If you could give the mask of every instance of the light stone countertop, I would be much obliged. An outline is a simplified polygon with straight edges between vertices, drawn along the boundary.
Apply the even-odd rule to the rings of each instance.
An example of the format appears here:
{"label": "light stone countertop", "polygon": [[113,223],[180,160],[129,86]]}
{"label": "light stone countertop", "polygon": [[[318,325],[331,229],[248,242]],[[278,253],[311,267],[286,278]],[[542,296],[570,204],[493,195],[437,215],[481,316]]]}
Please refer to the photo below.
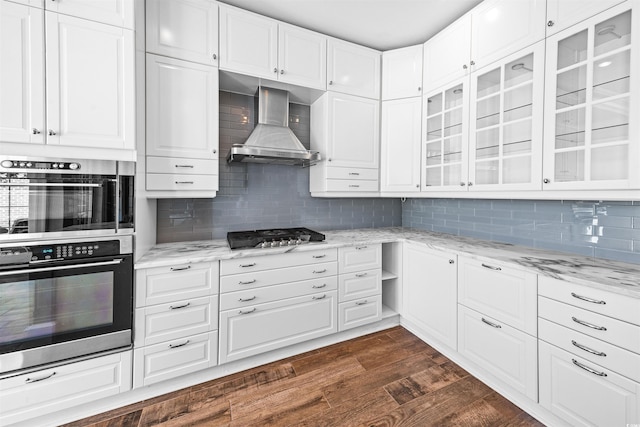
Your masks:
{"label": "light stone countertop", "polygon": [[299,246],[263,249],[248,249],[230,250],[226,240],[212,240],[158,244],[143,255],[135,265],[136,269],[151,268],[179,264],[205,262],[293,252],[299,252],[319,249],[371,244],[407,241],[423,244],[430,248],[477,259],[493,260],[550,277],[630,296],[640,299],[640,253],[638,257],[638,264],[621,262],[526,247],[503,243],[408,228],[393,227],[389,228],[323,231],[327,239],[323,242],[311,243]]}

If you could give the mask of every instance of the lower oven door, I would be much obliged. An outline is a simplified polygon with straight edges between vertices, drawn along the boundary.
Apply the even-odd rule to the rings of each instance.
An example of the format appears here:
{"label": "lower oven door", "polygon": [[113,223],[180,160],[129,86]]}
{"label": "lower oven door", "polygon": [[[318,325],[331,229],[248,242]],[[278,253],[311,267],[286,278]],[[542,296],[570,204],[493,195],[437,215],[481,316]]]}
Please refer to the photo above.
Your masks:
{"label": "lower oven door", "polygon": [[49,265],[33,265],[20,269],[0,271],[0,375],[22,369],[129,346],[132,342],[132,318],[133,268],[131,255],[119,255],[111,257],[94,258],[84,261],[64,261]]}

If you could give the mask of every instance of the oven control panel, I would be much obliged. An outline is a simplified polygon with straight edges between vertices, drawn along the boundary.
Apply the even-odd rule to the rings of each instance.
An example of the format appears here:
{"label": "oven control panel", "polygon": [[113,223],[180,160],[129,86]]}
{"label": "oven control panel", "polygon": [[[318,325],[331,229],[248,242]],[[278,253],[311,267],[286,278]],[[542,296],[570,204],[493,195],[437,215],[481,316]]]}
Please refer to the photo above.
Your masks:
{"label": "oven control panel", "polygon": [[80,169],[80,164],[76,162],[50,161],[38,161],[16,160],[7,159],[0,162],[0,167],[7,169],[28,169],[51,170],[69,170],[74,171]]}
{"label": "oven control panel", "polygon": [[107,256],[116,255],[120,254],[120,243],[117,239],[107,241],[70,242],[23,246],[9,247],[0,248],[0,265],[21,264],[30,262],[34,262],[56,260],[68,260]]}

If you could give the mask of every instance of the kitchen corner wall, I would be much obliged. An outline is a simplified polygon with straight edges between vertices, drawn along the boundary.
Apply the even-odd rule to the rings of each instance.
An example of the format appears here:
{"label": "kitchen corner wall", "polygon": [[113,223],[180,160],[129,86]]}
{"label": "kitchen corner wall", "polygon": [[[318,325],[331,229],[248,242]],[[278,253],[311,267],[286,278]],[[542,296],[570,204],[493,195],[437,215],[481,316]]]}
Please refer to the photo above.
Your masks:
{"label": "kitchen corner wall", "polygon": [[449,199],[409,199],[402,205],[403,226],[515,244],[628,262],[640,263],[640,202],[567,201],[500,200]]}
{"label": "kitchen corner wall", "polygon": [[[220,91],[220,160],[219,191],[216,198],[208,199],[158,199],[157,212],[157,243],[225,238],[228,231],[233,231],[280,227],[306,227],[316,230],[367,228],[400,226],[402,221],[402,208],[399,199],[323,198],[312,198],[309,191],[309,171],[300,167],[253,164],[226,164],[226,156],[232,143],[244,143],[254,127],[254,97]],[[290,127],[307,149],[310,143],[310,107],[291,103],[289,120]]]}

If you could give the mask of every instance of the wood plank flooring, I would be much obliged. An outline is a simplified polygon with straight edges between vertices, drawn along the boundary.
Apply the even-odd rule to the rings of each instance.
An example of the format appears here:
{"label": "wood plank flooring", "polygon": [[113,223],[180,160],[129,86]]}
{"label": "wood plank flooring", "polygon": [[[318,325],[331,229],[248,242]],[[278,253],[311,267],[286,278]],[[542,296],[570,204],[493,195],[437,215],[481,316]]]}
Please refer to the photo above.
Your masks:
{"label": "wood plank flooring", "polygon": [[268,364],[71,423],[65,427],[89,426],[93,427],[200,426],[361,426],[374,427],[401,426],[502,426],[507,427],[544,426],[532,417],[472,376],[402,327],[386,330]]}

